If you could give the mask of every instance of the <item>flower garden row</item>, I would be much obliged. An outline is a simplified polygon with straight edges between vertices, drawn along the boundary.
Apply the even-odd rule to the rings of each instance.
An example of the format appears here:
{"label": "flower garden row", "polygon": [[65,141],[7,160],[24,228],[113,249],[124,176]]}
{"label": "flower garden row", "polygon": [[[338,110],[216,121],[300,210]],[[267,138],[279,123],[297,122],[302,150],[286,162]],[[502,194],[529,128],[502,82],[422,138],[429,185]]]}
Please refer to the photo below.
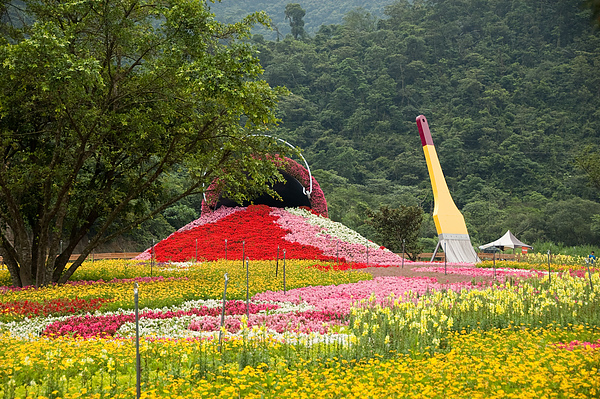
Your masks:
{"label": "flower garden row", "polygon": [[[377,397],[383,395],[421,397],[441,396],[456,397],[532,396],[595,397],[600,391],[600,316],[597,311],[600,297],[593,286],[600,287],[600,274],[594,273],[591,280],[568,273],[549,275],[542,272],[497,270],[497,279],[484,282],[476,277],[489,277],[493,270],[473,268],[448,268],[446,272],[467,274],[476,280],[444,285],[429,277],[372,277],[364,272],[331,270],[325,262],[286,260],[286,291],[283,290],[283,262],[268,260],[249,262],[249,301],[246,305],[246,268],[240,260],[192,264],[171,264],[151,269],[149,264],[120,261],[87,262],[75,275],[76,280],[65,286],[18,290],[2,288],[0,309],[4,322],[0,323],[0,397],[131,397],[135,394],[133,284],[138,282],[141,304],[140,322],[144,397]],[[229,276],[225,317],[225,339],[219,348],[220,315],[225,273]],[[0,270],[0,282],[8,279]]]}
{"label": "flower garden row", "polygon": [[[143,398],[175,397],[180,398],[282,398],[340,398],[414,397],[483,398],[598,397],[598,350],[585,345],[566,350],[553,343],[571,340],[581,333],[555,329],[524,329],[449,334],[452,350],[430,354],[403,354],[387,359],[375,357],[366,361],[338,359],[334,357],[314,359],[301,355],[295,363],[289,364],[282,360],[253,367],[240,368],[234,360],[215,374],[200,375],[216,366],[211,360],[212,352],[207,353],[206,341],[192,340],[167,340],[143,341],[140,349],[143,357]],[[131,361],[135,354],[135,349],[131,342],[105,339],[81,341],[69,339],[38,341],[18,341],[2,336],[0,342],[19,355],[16,359],[2,364],[3,372],[7,369],[21,367],[14,383],[4,383],[5,389],[12,389],[17,397],[37,397],[98,398],[103,397],[126,398],[135,397],[135,371]],[[267,348],[274,354],[285,354],[286,349],[272,345]],[[26,390],[18,386],[25,371],[28,377]],[[218,358],[233,357],[228,348]],[[49,375],[54,381],[44,382]],[[239,344],[237,350],[242,351],[243,345]]]}
{"label": "flower garden row", "polygon": [[[102,261],[83,264],[67,285],[40,288],[10,288],[8,273],[0,269],[0,398],[32,397],[65,398],[134,397],[136,384],[134,340],[136,327],[132,286],[139,285],[142,376],[143,397],[197,398],[202,397],[395,397],[597,397],[600,390],[599,272],[566,262],[548,273],[542,258],[519,264],[485,262],[481,265],[435,265],[410,262],[341,225],[306,209],[278,209],[258,205],[245,208],[220,208],[204,215],[142,254],[137,261]],[[458,274],[472,278],[468,281],[442,284],[432,277],[376,277],[359,270],[365,267],[397,267],[402,266],[430,274]],[[224,304],[225,275],[228,282]]]}

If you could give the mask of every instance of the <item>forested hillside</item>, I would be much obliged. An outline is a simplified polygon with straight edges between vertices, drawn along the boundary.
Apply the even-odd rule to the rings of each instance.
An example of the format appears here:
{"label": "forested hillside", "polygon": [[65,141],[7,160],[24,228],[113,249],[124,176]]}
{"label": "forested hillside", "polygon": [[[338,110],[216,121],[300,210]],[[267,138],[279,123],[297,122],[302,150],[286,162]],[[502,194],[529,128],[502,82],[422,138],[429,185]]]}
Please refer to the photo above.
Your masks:
{"label": "forested hillside", "polygon": [[277,30],[281,38],[290,33],[289,20],[285,20],[285,8],[288,3],[298,3],[307,12],[303,19],[305,23],[304,28],[311,35],[317,32],[321,25],[337,24],[341,23],[345,14],[356,8],[361,7],[374,15],[383,17],[385,6],[392,4],[394,0],[371,0],[367,2],[360,0],[305,0],[300,2],[296,0],[292,1],[288,0],[222,0],[210,5],[217,18],[222,21],[232,23],[238,21],[250,13],[258,11],[265,11],[271,19],[276,30],[272,31],[260,28],[255,31],[270,39],[277,40]]}
{"label": "forested hillside", "polygon": [[[600,167],[587,163],[588,171],[595,170],[596,186],[591,185],[587,174],[575,164],[578,157],[593,150],[600,159],[600,32],[580,0],[481,0],[397,1],[374,1],[362,4],[354,0],[319,1],[312,0],[295,3],[306,12],[303,18],[305,35],[290,35],[290,20],[283,20],[287,2],[258,0],[224,0],[211,6],[219,19],[234,21],[256,10],[267,10],[279,28],[280,37],[256,34],[252,41],[260,57],[266,79],[272,86],[285,86],[293,93],[280,101],[279,115],[283,121],[272,134],[301,147],[326,196],[330,216],[376,241],[374,229],[365,222],[368,209],[376,210],[381,206],[419,205],[427,214],[421,233],[426,252],[434,249],[437,235],[432,221],[433,197],[415,119],[421,113],[428,118],[436,148],[454,200],[465,217],[473,244],[479,245],[500,237],[508,228],[526,243],[551,242],[567,245],[600,245]],[[199,216],[201,197],[193,197],[179,203],[132,234],[140,250]],[[177,191],[184,184],[175,172],[165,184]]]}
{"label": "forested hillside", "polygon": [[[431,189],[415,120],[420,113],[427,116],[442,166],[455,201],[465,216],[474,243],[482,243],[500,236],[508,228],[526,242],[545,240],[572,245],[599,242],[599,194],[573,162],[586,144],[600,144],[600,35],[578,0],[442,1],[399,1],[387,7],[381,19],[359,8],[345,15],[342,24],[321,26],[316,33],[298,41],[290,35],[279,41],[266,41],[262,36],[254,36],[268,83],[287,87],[294,93],[280,102],[282,123],[275,134],[302,148],[329,201],[331,217],[368,235],[372,233],[364,223],[366,208],[376,209],[381,205],[420,205],[429,213],[433,207]],[[437,236],[430,220],[422,233],[427,237]]]}

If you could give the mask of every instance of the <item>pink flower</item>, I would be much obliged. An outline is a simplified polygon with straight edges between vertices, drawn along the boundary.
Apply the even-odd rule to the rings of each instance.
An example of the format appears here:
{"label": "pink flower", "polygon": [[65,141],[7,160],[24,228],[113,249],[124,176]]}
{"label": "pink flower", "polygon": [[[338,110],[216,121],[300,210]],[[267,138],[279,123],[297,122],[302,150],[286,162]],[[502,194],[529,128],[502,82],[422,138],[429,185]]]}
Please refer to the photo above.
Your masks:
{"label": "pink flower", "polygon": [[[422,272],[433,272],[440,273],[445,272],[451,274],[457,274],[475,277],[490,277],[494,276],[494,270],[489,268],[463,267],[423,267],[421,268],[414,268],[411,270]],[[495,271],[495,276],[504,279],[508,276],[525,278],[530,277],[538,277],[544,274],[543,272],[535,270],[497,269]]]}
{"label": "pink flower", "polygon": [[390,276],[386,277],[377,277],[372,280],[334,286],[315,286],[293,289],[286,292],[280,291],[275,292],[269,291],[255,295],[252,299],[256,301],[266,301],[289,302],[296,304],[305,303],[311,305],[317,310],[335,313],[348,314],[353,303],[369,298],[373,293],[376,298],[375,303],[385,305],[391,293],[398,298],[403,299],[409,291],[421,295],[428,291],[434,290],[449,289],[458,291],[464,288],[470,288],[472,283],[466,282],[447,284],[438,284],[435,278],[423,277],[410,278],[401,276]]}

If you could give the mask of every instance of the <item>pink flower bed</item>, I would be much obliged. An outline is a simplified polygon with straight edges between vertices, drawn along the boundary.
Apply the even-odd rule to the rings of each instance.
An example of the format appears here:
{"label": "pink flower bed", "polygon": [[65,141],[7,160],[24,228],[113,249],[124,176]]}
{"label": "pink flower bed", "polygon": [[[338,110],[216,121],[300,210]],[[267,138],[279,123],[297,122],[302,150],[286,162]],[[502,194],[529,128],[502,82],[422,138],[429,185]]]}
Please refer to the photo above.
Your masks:
{"label": "pink flower bed", "polygon": [[[405,260],[405,264],[409,262],[411,267],[418,266],[423,266],[427,267],[440,266],[443,271],[444,262],[434,261],[436,262],[422,261],[414,262],[408,261]],[[462,267],[469,268],[474,267],[474,263],[465,263],[447,262],[445,267]]]}
{"label": "pink flower bed", "polygon": [[377,277],[372,280],[349,284],[343,284],[336,286],[320,286],[306,287],[290,290],[285,293],[281,291],[268,291],[254,295],[253,300],[258,301],[290,302],[295,304],[306,303],[313,306],[316,310],[330,312],[336,314],[348,314],[352,304],[363,299],[368,299],[373,293],[376,298],[375,303],[385,305],[387,299],[392,293],[399,298],[404,298],[406,292],[410,291],[421,295],[428,291],[446,289],[458,291],[464,288],[474,288],[470,282],[465,282],[449,284],[438,284],[435,278],[423,277],[415,277],[411,278],[400,276],[389,276],[387,277]]}
{"label": "pink flower bed", "polygon": [[[347,314],[335,313],[324,311],[307,311],[303,312],[298,312],[267,314],[250,314],[247,324],[250,329],[255,326],[261,327],[263,326],[269,330],[279,333],[289,332],[304,333],[308,334],[312,332],[323,334],[328,333],[331,327],[335,325],[341,326],[347,324]],[[189,329],[195,331],[218,331],[220,327],[220,317],[204,317],[203,319],[194,321],[190,324]],[[236,316],[225,319],[225,326],[228,332],[237,333],[241,328],[241,316]]]}
{"label": "pink flower bed", "polygon": [[564,349],[572,351],[576,348],[584,347],[594,349],[600,349],[600,338],[598,341],[591,343],[589,342],[573,341],[569,343],[560,343],[556,344],[556,347],[560,349]]}
{"label": "pink flower bed", "polygon": [[[420,272],[431,272],[440,273],[457,274],[475,277],[494,277],[494,270],[488,268],[462,267],[447,267],[446,269],[443,267],[422,267],[420,268],[413,268],[412,270]],[[521,278],[536,277],[541,277],[544,273],[536,270],[521,270],[495,269],[496,277],[504,278],[509,277],[517,277]]]}

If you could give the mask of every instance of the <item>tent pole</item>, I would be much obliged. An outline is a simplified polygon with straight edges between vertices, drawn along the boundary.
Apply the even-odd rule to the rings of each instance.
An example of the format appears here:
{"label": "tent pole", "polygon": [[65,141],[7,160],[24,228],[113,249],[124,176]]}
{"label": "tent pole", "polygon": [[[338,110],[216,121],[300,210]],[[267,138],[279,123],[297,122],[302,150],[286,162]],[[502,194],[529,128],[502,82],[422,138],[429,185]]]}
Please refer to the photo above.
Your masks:
{"label": "tent pole", "polygon": [[440,246],[440,242],[439,240],[434,251],[431,258],[430,262],[434,262],[433,261],[437,253]]}

